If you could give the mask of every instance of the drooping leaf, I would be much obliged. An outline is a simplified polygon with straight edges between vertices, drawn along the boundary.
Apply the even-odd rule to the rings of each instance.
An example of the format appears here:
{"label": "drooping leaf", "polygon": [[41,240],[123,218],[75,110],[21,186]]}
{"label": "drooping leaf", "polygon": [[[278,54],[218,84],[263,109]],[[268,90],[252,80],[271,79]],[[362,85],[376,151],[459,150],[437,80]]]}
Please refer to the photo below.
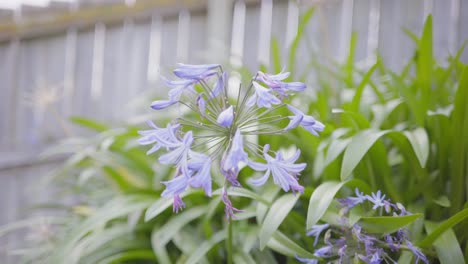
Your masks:
{"label": "drooping leaf", "polygon": [[278,228],[283,221],[292,209],[299,198],[299,195],[290,194],[286,194],[277,199],[272,205],[267,214],[261,226],[259,237],[260,237],[260,248],[262,251],[267,244],[272,235]]}
{"label": "drooping leaf", "polygon": [[[441,235],[434,242],[434,246],[436,250],[439,260],[441,264],[461,264],[465,263],[463,253],[460,247],[460,245],[454,232],[450,227]],[[435,222],[425,221],[425,227],[428,233],[431,233],[437,226]]]}
{"label": "drooping leaf", "polygon": [[304,249],[292,240],[290,239],[285,235],[279,231],[276,231],[268,242],[267,246],[272,249],[284,255],[292,257],[299,256],[307,258],[315,258],[315,256],[311,253]]}
{"label": "drooping leaf", "polygon": [[110,129],[109,128],[107,125],[98,122],[97,121],[85,118],[79,117],[71,117],[70,120],[73,123],[77,124],[81,126],[92,130],[98,132],[103,132]]}
{"label": "drooping leaf", "polygon": [[377,233],[381,234],[386,233],[393,233],[399,229],[404,227],[421,217],[422,217],[422,214],[411,214],[413,215],[397,216],[390,216],[368,217],[361,217],[358,222],[361,227],[366,231],[370,233]]}
{"label": "drooping leaf", "polygon": [[346,182],[337,182],[329,181],[331,182],[326,182],[317,187],[313,193],[310,198],[307,215],[306,226],[307,230],[311,229],[312,226],[316,224],[326,211],[336,194]]}
{"label": "drooping leaf", "polygon": [[[145,221],[149,221],[157,216],[172,205],[173,204],[173,200],[168,198],[162,197],[161,197],[152,204],[147,210],[145,214]],[[183,198],[198,191],[198,190],[191,189],[187,191],[186,191],[179,196]]]}
{"label": "drooping leaf", "polygon": [[386,131],[377,131],[369,129],[370,130],[363,130],[353,137],[351,142],[346,149],[344,155],[342,163],[341,174],[341,180],[346,180],[357,165],[372,146],[380,137],[386,133]]}
{"label": "drooping leaf", "polygon": [[197,218],[202,216],[206,212],[207,206],[200,206],[198,207],[194,207],[182,212],[178,216],[171,219],[162,226],[154,229],[151,235],[151,239],[153,248],[164,247],[180,229],[193,220]]}
{"label": "drooping leaf", "polygon": [[424,168],[426,164],[429,154],[429,139],[426,130],[422,128],[418,128],[412,131],[405,131],[404,133],[407,138],[409,141],[419,161],[420,165]]}
{"label": "drooping leaf", "polygon": [[468,218],[468,208],[467,208],[463,210],[454,215],[445,221],[441,223],[436,227],[431,229],[433,231],[432,232],[428,234],[428,236],[418,243],[418,246],[423,248],[430,247],[434,241],[440,237],[443,233],[449,229],[453,228],[455,225]]}
{"label": "drooping leaf", "polygon": [[210,238],[201,243],[198,248],[195,249],[188,257],[185,263],[188,264],[194,264],[199,263],[199,260],[203,258],[209,250],[217,244],[224,240],[225,240],[227,235],[225,231],[224,230],[217,233],[216,233]]}

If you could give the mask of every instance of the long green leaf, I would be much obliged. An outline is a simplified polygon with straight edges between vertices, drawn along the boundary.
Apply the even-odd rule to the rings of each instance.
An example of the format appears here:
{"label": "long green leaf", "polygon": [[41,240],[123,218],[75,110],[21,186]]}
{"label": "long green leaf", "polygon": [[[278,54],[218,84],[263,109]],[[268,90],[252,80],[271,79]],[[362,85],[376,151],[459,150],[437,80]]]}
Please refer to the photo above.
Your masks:
{"label": "long green leaf", "polygon": [[452,207],[452,214],[463,207],[462,206],[465,201],[464,197],[468,191],[468,181],[466,181],[466,172],[468,169],[466,162],[465,162],[468,150],[468,140],[466,135],[468,135],[468,66],[465,66],[461,75],[461,79],[459,82],[458,88],[455,96],[454,109],[452,113],[452,129],[453,133],[451,145],[451,163],[452,167],[451,176],[452,193],[451,197]]}
{"label": "long green leaf", "polygon": [[97,132],[103,132],[109,129],[109,127],[102,123],[97,122],[97,121],[85,118],[79,117],[71,117],[70,120],[72,122],[86,128],[93,130]]}
{"label": "long green leaf", "polygon": [[155,256],[151,250],[140,249],[142,250],[133,250],[116,254],[106,258],[100,261],[99,264],[115,264],[124,262],[129,261],[135,262],[137,260],[155,260]]}
{"label": "long green leaf", "polygon": [[152,233],[151,238],[153,248],[164,246],[172,239],[175,234],[187,224],[193,220],[197,218],[202,216],[207,211],[207,206],[201,206],[197,207],[193,207],[181,213],[176,217],[173,218],[160,227],[155,228]]}
{"label": "long green leaf", "polygon": [[434,241],[438,238],[446,231],[462,221],[468,218],[468,208],[467,208],[463,210],[454,215],[445,221],[439,224],[436,228],[432,229],[432,232],[426,237],[421,241],[417,244],[421,247],[424,248],[430,247]]}
{"label": "long green leaf", "polygon": [[413,215],[397,216],[390,216],[368,217],[361,217],[359,221],[359,225],[365,230],[370,233],[392,233],[403,227],[404,227],[416,220],[422,216],[422,214],[411,214]]}
{"label": "long green leaf", "polygon": [[303,15],[298,26],[297,34],[291,46],[289,54],[289,59],[288,70],[292,73],[294,73],[294,64],[296,57],[297,50],[301,39],[305,31],[305,27],[314,14],[314,9],[312,8],[308,10],[303,14]]}
{"label": "long green leaf", "polygon": [[326,182],[317,187],[313,193],[310,198],[307,215],[306,226],[307,230],[311,229],[313,225],[315,225],[324,214],[325,213],[336,194],[346,182],[334,182]]}
{"label": "long green leaf", "polygon": [[293,257],[298,256],[309,258],[315,258],[315,256],[311,253],[300,246],[290,239],[285,235],[279,231],[276,231],[268,242],[267,246],[275,251],[276,251],[282,254]]}
{"label": "long green leaf", "polygon": [[292,209],[299,198],[299,195],[287,194],[282,196],[273,203],[266,216],[262,224],[259,235],[260,239],[260,248],[262,251],[267,244],[272,235],[278,228],[283,221]]}
{"label": "long green leaf", "polygon": [[[434,245],[441,264],[461,264],[465,263],[463,253],[460,247],[460,245],[454,232],[450,227],[437,239],[434,241]],[[428,233],[432,233],[437,226],[437,224],[432,222],[426,221],[425,223],[425,227]]]}
{"label": "long green leaf", "polygon": [[424,118],[429,108],[430,99],[431,95],[432,71],[433,65],[433,52],[432,25],[432,17],[430,14],[426,19],[424,27],[422,36],[418,44],[417,68],[416,69],[417,73],[417,77],[416,82],[418,86],[419,90],[419,98],[414,103],[418,105],[417,120],[421,126],[424,125]]}
{"label": "long green leaf", "polygon": [[420,165],[424,168],[426,164],[429,154],[429,139],[425,129],[421,128],[418,128],[412,131],[405,131],[404,134],[406,136],[410,143],[419,161]]}
{"label": "long green leaf", "polygon": [[193,251],[191,255],[189,255],[187,260],[184,264],[194,264],[199,263],[199,259],[200,261],[212,247],[224,240],[225,240],[227,235],[225,231],[223,230],[215,234],[209,239],[200,244],[200,246]]}
{"label": "long green leaf", "polygon": [[346,149],[344,155],[342,163],[341,174],[341,180],[346,180],[351,174],[351,173],[363,157],[377,140],[388,131],[363,130],[359,133],[353,137],[351,142]]}
{"label": "long green leaf", "polygon": [[350,110],[354,112],[359,112],[359,110],[361,99],[364,89],[369,82],[371,78],[372,75],[377,68],[378,64],[377,63],[372,66],[364,76],[360,83],[356,89],[355,94],[352,101]]}
{"label": "long green leaf", "polygon": [[[157,216],[172,205],[173,204],[173,200],[172,199],[168,199],[164,197],[161,197],[149,207],[145,214],[145,221],[149,221]],[[185,197],[197,191],[197,190],[192,189],[187,191],[180,195],[181,198]]]}

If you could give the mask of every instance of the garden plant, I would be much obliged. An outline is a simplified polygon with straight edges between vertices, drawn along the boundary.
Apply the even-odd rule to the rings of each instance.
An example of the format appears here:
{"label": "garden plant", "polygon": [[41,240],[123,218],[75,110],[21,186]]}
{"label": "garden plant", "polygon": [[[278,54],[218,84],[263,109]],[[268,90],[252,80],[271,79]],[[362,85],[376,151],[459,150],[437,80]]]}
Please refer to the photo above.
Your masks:
{"label": "garden plant", "polygon": [[[44,218],[51,231],[40,241],[25,250],[25,263],[167,263],[465,263],[468,259],[468,67],[459,60],[464,48],[439,63],[433,58],[432,19],[428,17],[420,37],[409,34],[417,48],[401,72],[391,71],[379,55],[373,65],[364,69],[356,67],[354,59],[355,35],[351,39],[349,56],[344,64],[320,61],[311,50],[308,65],[298,65],[297,53],[304,37],[303,30],[314,13],[311,9],[303,14],[298,34],[289,51],[287,62],[282,63],[277,41],[272,42],[273,63],[254,72],[218,64],[177,65],[173,75],[164,77],[169,96],[145,100],[152,109],[146,124],[127,124],[116,128],[102,122],[76,117],[70,121],[92,131],[94,136],[68,139],[47,151],[44,155],[70,154],[65,163],[49,177],[50,184],[63,191],[63,197],[74,197],[72,203],[58,207],[62,213],[57,216]],[[37,224],[37,219],[0,228],[0,236],[12,229]],[[235,87],[229,84],[229,71],[241,72],[241,85]]]}

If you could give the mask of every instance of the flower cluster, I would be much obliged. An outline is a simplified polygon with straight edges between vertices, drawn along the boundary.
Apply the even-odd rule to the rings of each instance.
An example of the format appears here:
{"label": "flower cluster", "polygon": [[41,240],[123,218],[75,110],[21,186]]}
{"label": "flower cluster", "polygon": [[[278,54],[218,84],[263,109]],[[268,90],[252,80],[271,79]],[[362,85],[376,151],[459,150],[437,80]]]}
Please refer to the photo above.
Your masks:
{"label": "flower cluster", "polygon": [[[328,259],[333,259],[337,263],[351,263],[355,260],[359,260],[369,264],[388,263],[398,263],[391,257],[402,249],[410,251],[414,254],[415,263],[421,261],[425,263],[429,263],[424,254],[416,247],[411,242],[406,229],[402,228],[391,234],[367,234],[363,228],[357,223],[351,224],[348,217],[351,209],[357,205],[361,205],[367,202],[372,206],[370,210],[395,216],[402,216],[411,214],[399,203],[394,204],[389,200],[379,191],[370,195],[365,195],[357,189],[355,191],[356,196],[337,200],[342,207],[340,213],[342,214],[341,221],[343,223],[338,226],[327,224],[321,224],[315,225],[307,232],[307,236],[315,236],[314,246],[316,246],[321,235],[324,234],[324,241],[325,245],[315,250],[314,254],[317,258]],[[297,256],[296,258],[303,263],[314,264],[320,263],[318,259],[308,259]]]}
{"label": "flower cluster", "polygon": [[[207,195],[211,197],[213,177],[220,175],[224,181],[222,198],[227,216],[231,218],[238,209],[234,208],[227,194],[227,188],[231,186],[240,187],[238,176],[242,166],[246,165],[257,171],[264,172],[262,177],[249,180],[253,186],[261,186],[270,178],[285,191],[302,192],[303,188],[298,182],[298,176],[305,167],[306,163],[295,163],[301,154],[298,149],[293,157],[285,158],[281,152],[272,151],[268,144],[261,146],[246,139],[248,135],[281,134],[300,126],[317,136],[324,128],[324,124],[305,114],[298,109],[284,102],[293,93],[303,91],[306,87],[304,83],[283,81],[290,75],[287,71],[274,75],[258,72],[244,90],[241,85],[234,99],[228,96],[228,75],[219,64],[197,65],[179,64],[178,68],[173,71],[179,80],[164,80],[170,89],[168,99],[152,102],[151,107],[157,111],[173,106],[185,107],[193,113],[187,117],[180,117],[162,128],[150,121],[151,130],[140,131],[141,137],[139,143],[143,145],[153,145],[147,154],[153,153],[163,148],[168,152],[159,157],[159,163],[175,165],[175,174],[172,180],[161,182],[167,187],[161,196],[173,198],[173,211],[177,212],[185,206],[180,195],[190,187],[203,189]],[[287,108],[291,115],[281,115]]]}

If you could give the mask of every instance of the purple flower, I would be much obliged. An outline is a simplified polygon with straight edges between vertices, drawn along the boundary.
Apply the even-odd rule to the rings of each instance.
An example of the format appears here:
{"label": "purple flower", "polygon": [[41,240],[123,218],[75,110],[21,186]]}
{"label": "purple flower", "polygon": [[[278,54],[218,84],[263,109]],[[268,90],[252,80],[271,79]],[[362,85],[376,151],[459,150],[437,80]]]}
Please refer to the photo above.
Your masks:
{"label": "purple flower", "polygon": [[169,101],[171,102],[175,102],[179,101],[182,94],[185,90],[193,90],[193,84],[196,82],[193,80],[169,80],[165,78],[162,78],[171,89],[169,92]]}
{"label": "purple flower", "polygon": [[259,70],[257,79],[265,84],[270,88],[277,92],[283,97],[287,96],[287,92],[291,91],[294,92],[299,92],[303,91],[306,87],[307,86],[303,83],[299,82],[293,82],[289,83],[283,82],[281,81],[285,79],[291,74],[288,72],[281,72],[278,74],[274,75],[266,74],[260,71]]}
{"label": "purple flower", "polygon": [[324,258],[330,257],[332,254],[333,247],[331,245],[327,245],[327,246],[322,247],[316,250],[315,249],[314,256]]}
{"label": "purple flower", "polygon": [[410,250],[411,250],[415,257],[415,264],[417,264],[419,261],[420,260],[425,263],[427,264],[429,263],[428,260],[424,254],[409,241],[407,239],[406,244]]}
{"label": "purple flower", "polygon": [[355,189],[356,197],[350,197],[337,199],[340,204],[344,207],[346,207],[349,209],[350,209],[357,205],[362,203],[366,200],[366,196],[362,193],[361,194],[357,188]]}
{"label": "purple flower", "polygon": [[241,187],[241,185],[237,178],[239,172],[239,168],[237,167],[232,167],[226,170],[224,168],[223,162],[221,162],[221,172],[224,177],[230,182],[232,186],[237,187]]}
{"label": "purple flower", "polygon": [[316,225],[312,226],[311,230],[310,230],[305,234],[308,236],[315,236],[314,245],[315,247],[318,242],[319,237],[322,232],[328,228],[329,228],[330,225],[328,224],[322,224],[320,225]]}
{"label": "purple flower", "polygon": [[373,193],[371,194],[372,196],[367,195],[367,200],[374,204],[373,208],[374,210],[380,207],[381,207],[385,206],[384,199],[385,199],[385,195],[382,195],[380,190],[378,190],[377,193]]}
{"label": "purple flower", "polygon": [[248,106],[252,106],[256,103],[259,108],[265,107],[266,108],[271,108],[272,103],[273,104],[279,104],[282,102],[277,97],[272,94],[271,93],[271,89],[268,89],[262,86],[255,82],[253,82],[254,90],[254,92],[252,96],[248,99],[247,104]]}
{"label": "purple flower", "polygon": [[234,218],[235,218],[235,213],[237,212],[241,212],[244,210],[240,210],[234,207],[233,207],[232,203],[229,198],[225,187],[224,189],[223,187],[222,200],[225,205],[225,211],[226,217],[230,220]]}
{"label": "purple flower", "polygon": [[[165,181],[161,182],[162,184],[166,185],[166,189],[162,192],[161,196],[164,197],[173,197],[175,198],[185,191],[189,185],[189,178],[188,176],[183,174],[177,173],[177,176],[173,178],[173,179],[169,181]],[[176,199],[174,199],[174,206],[176,202]],[[175,206],[174,209],[176,208]]]}
{"label": "purple flower", "polygon": [[182,174],[188,174],[187,160],[191,145],[193,141],[192,131],[188,131],[185,135],[182,141],[179,141],[171,144],[165,145],[171,150],[167,153],[159,157],[159,162],[163,164],[175,164],[182,169]]}
{"label": "purple flower", "polygon": [[198,95],[197,100],[197,105],[200,112],[202,116],[205,116],[206,106],[206,102],[201,95]]}
{"label": "purple flower", "polygon": [[368,263],[371,264],[377,264],[381,263],[382,259],[381,253],[382,255],[383,251],[380,247],[379,249],[375,250],[375,252],[371,255]]}
{"label": "purple flower", "polygon": [[247,154],[244,150],[242,136],[239,129],[237,129],[233,139],[226,157],[223,163],[223,169],[225,170],[229,170],[233,168],[237,168],[239,163],[242,161],[247,162],[248,155]]}
{"label": "purple flower", "polygon": [[175,195],[173,198],[173,212],[176,213],[177,213],[184,208],[185,208],[186,205],[185,204],[182,200],[179,195]]}
{"label": "purple flower", "polygon": [[316,120],[311,116],[306,115],[302,112],[296,108],[290,105],[287,105],[287,107],[290,111],[294,113],[294,116],[289,117],[291,121],[285,129],[286,131],[294,128],[300,125],[306,129],[308,131],[314,135],[316,136],[320,135],[317,133],[323,131],[325,126],[320,122]]}
{"label": "purple flower", "polygon": [[208,196],[211,196],[212,191],[211,168],[211,160],[209,156],[196,152],[190,151],[190,155],[191,159],[188,166],[190,170],[196,171],[190,179],[190,185],[195,188],[203,188],[205,192]]}
{"label": "purple flower", "polygon": [[302,258],[296,255],[295,258],[302,263],[311,264],[317,264],[319,263],[317,259],[314,259]]}
{"label": "purple flower", "polygon": [[216,74],[217,72],[216,68],[218,68],[221,66],[218,64],[192,65],[179,63],[178,65],[179,67],[173,71],[176,76],[183,79],[198,80],[202,80],[208,77]]}
{"label": "purple flower", "polygon": [[152,108],[156,110],[161,110],[173,105],[174,103],[175,105],[178,101],[163,100],[160,100],[152,102],[151,107]]}
{"label": "purple flower", "polygon": [[222,126],[224,127],[228,127],[231,126],[232,122],[233,122],[234,114],[233,106],[232,105],[230,106],[222,112],[219,115],[217,119],[217,123]]}
{"label": "purple flower", "polygon": [[157,151],[162,147],[167,147],[167,145],[178,141],[175,135],[178,130],[180,126],[179,124],[174,125],[168,124],[166,128],[160,128],[156,126],[152,121],[147,121],[148,125],[154,129],[141,131],[137,132],[143,137],[138,140],[139,144],[144,145],[155,144],[149,151],[148,149],[147,155],[151,154]]}
{"label": "purple flower", "polygon": [[262,177],[255,179],[251,179],[250,182],[254,185],[259,186],[264,184],[272,173],[275,184],[276,184],[283,188],[284,191],[289,191],[290,189],[294,192],[303,192],[303,187],[298,183],[297,179],[297,175],[306,167],[306,163],[294,164],[294,162],[299,158],[300,150],[297,150],[294,156],[289,159],[285,160],[279,152],[277,153],[275,158],[274,158],[268,154],[269,148],[269,144],[266,144],[263,149],[264,157],[268,164],[259,163],[248,160],[248,165],[253,169],[257,171],[266,171]]}
{"label": "purple flower", "polygon": [[221,92],[222,93],[225,86],[225,82],[226,82],[228,76],[227,72],[224,72],[221,76],[217,81],[212,91],[211,90],[210,98],[214,98],[218,96]]}
{"label": "purple flower", "polygon": [[388,234],[387,233],[384,237],[384,239],[387,244],[391,250],[392,251],[398,251],[400,248],[400,244],[395,243],[396,241],[394,240],[396,240],[392,235]]}

